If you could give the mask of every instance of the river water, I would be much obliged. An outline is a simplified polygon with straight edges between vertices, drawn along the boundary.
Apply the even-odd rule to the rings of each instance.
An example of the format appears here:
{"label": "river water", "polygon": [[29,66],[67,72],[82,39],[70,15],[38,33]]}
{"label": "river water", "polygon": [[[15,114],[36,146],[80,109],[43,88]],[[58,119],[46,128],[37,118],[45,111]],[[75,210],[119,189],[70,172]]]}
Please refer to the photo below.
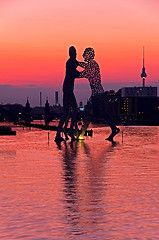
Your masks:
{"label": "river water", "polygon": [[34,240],[55,239],[59,240],[68,239],[78,240],[88,239],[103,240],[107,239],[111,240],[130,239],[159,239],[159,136],[159,127],[121,127],[121,131],[115,139],[115,143],[111,143],[105,140],[109,133],[109,128],[103,127],[93,127],[93,137],[85,137],[84,141],[71,143],[69,140],[67,143],[62,142],[61,146],[57,146],[53,140],[55,136],[55,132],[49,132],[49,141],[48,138],[48,131],[17,128],[17,136],[0,136],[0,239],[8,240],[17,239],[30,239]]}

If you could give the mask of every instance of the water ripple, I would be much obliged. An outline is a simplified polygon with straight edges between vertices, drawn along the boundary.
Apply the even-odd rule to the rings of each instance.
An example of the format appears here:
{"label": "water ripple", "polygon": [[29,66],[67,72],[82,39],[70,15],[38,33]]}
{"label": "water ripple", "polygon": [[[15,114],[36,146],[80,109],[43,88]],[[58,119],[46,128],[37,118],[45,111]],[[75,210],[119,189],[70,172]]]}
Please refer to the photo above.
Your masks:
{"label": "water ripple", "polygon": [[158,228],[159,220],[158,200],[159,192],[159,163],[158,159],[159,153],[159,127],[122,127],[123,135],[123,140],[120,132],[116,139],[116,143],[112,145],[110,142],[105,141],[105,135],[110,133],[107,128],[94,128],[94,137],[87,137],[83,142],[62,142],[61,146],[57,146],[53,140],[55,135],[55,132],[50,132],[50,141],[48,144],[47,131],[39,131],[17,129],[17,136],[1,136],[0,143],[0,239],[34,239],[40,240],[49,239],[53,239],[57,240],[68,239],[78,240],[83,239],[108,240],[133,239],[159,239],[159,232]]}

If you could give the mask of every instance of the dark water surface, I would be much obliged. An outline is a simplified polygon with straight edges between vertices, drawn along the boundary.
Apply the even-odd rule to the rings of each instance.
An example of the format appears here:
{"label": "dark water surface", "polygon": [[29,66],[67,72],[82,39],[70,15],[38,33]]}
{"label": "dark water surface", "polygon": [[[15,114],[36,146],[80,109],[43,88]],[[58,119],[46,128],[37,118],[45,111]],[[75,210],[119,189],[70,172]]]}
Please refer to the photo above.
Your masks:
{"label": "dark water surface", "polygon": [[61,146],[57,146],[54,140],[55,132],[50,132],[50,141],[48,145],[48,131],[17,129],[17,136],[0,136],[0,239],[37,239],[35,240],[54,239],[60,240],[63,239],[90,239],[103,240],[107,239],[112,240],[117,239],[159,239],[159,127],[121,127],[124,132],[123,143],[121,132],[116,138],[116,144],[112,144],[104,139],[109,135],[109,128],[94,128],[94,134],[92,138],[88,137],[82,142],[62,142]]}

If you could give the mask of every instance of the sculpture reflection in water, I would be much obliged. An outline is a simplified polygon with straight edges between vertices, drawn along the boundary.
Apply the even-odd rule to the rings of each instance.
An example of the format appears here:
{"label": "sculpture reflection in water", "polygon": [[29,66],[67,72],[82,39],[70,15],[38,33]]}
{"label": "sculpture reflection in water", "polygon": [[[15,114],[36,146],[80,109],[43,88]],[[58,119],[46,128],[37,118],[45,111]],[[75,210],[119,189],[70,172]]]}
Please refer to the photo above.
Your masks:
{"label": "sculpture reflection in water", "polygon": [[[70,142],[60,142],[58,145],[63,162],[63,167],[64,201],[66,220],[66,224],[78,234],[82,234],[86,231],[87,225],[89,226],[96,227],[97,224],[101,222],[105,213],[105,209],[103,205],[103,196],[106,196],[105,189],[106,181],[107,163],[109,160],[109,156],[113,151],[115,147],[114,144],[109,143],[108,145],[103,147],[100,140],[96,143],[96,148],[94,148],[93,141],[86,143],[83,141],[72,141]],[[88,223],[85,225],[86,221]]]}

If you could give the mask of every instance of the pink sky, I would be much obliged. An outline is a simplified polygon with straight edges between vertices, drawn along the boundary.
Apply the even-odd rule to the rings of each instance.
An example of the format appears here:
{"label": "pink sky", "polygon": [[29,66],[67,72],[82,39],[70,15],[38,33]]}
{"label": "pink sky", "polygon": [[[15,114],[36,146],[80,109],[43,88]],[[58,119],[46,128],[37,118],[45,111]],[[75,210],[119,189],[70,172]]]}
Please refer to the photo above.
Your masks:
{"label": "pink sky", "polygon": [[[77,49],[78,54],[77,59],[82,60],[82,54],[84,49],[89,46],[93,47],[96,52],[96,58],[101,68],[102,79],[103,83],[112,82],[141,82],[140,76],[142,68],[142,47],[145,46],[145,57],[146,71],[148,75],[146,82],[150,84],[155,81],[159,81],[159,13],[158,15],[159,4],[159,0],[87,0],[83,1],[67,0],[59,0],[55,1],[49,0],[0,0],[0,85],[6,84],[20,86],[32,84],[49,87],[61,86],[63,82],[65,71],[65,63],[68,57],[68,49],[70,45],[74,45]],[[83,83],[88,80],[82,80]]]}

